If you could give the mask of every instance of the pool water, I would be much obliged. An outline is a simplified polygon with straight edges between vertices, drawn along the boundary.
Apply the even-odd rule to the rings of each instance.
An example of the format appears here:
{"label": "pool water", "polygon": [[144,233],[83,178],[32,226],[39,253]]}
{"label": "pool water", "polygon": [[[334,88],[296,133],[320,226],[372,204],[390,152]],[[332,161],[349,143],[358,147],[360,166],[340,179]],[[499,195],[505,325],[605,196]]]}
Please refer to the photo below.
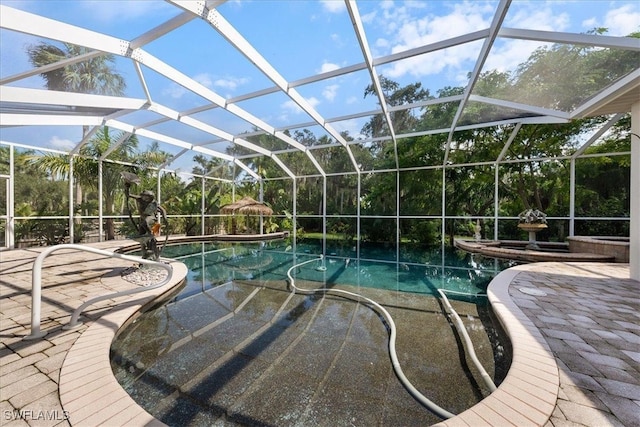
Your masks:
{"label": "pool water", "polygon": [[[357,260],[339,251],[329,252],[323,261],[306,265],[292,272],[294,279],[344,284],[348,285],[436,295],[438,288],[456,291],[473,296],[483,294],[490,280],[499,272],[514,264],[507,261],[475,256],[466,252],[448,248],[443,252],[441,248],[429,249],[403,254],[404,262],[387,261],[380,259]],[[180,260],[187,263],[190,271],[187,287],[201,289],[236,279],[269,281],[287,280],[287,270],[294,265],[318,257],[321,249],[317,244],[298,245],[295,255],[290,246],[281,240],[276,242],[235,244],[227,243],[201,243],[169,246],[163,251],[163,256]],[[366,253],[380,258],[386,256],[381,248],[376,254],[375,249],[369,248]],[[183,296],[190,293],[188,289],[183,292]]]}
{"label": "pool water", "polygon": [[[292,293],[285,282],[287,271],[294,265],[316,257],[319,247],[298,245],[294,250],[281,241],[260,244],[198,243],[166,247],[163,256],[179,259],[190,267],[186,283],[177,296],[147,311],[123,329],[112,345],[112,370],[125,390],[150,413],[168,425],[251,425],[264,426],[331,425],[428,425],[440,420],[410,396],[394,375],[388,355],[388,326],[368,306],[333,296],[308,296]],[[357,292],[382,304],[392,315],[398,329],[397,354],[406,376],[430,400],[456,414],[475,404],[489,393],[462,349],[459,336],[444,313],[436,289],[443,288],[465,295],[451,294],[450,301],[463,320],[484,367],[498,384],[507,371],[510,357],[495,326],[486,298],[482,296],[490,279],[508,264],[454,252],[444,254],[436,251],[402,255],[406,263],[357,260],[337,251],[323,260],[309,263],[292,271],[297,286],[305,288],[334,288]],[[410,262],[414,259],[435,261],[431,263]]]}

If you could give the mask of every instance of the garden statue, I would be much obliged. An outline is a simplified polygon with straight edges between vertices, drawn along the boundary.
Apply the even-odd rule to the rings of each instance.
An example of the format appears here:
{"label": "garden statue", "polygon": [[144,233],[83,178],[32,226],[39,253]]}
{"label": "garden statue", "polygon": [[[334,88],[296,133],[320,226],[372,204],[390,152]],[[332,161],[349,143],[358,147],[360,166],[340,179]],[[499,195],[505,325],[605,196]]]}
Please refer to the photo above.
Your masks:
{"label": "garden statue", "polygon": [[529,209],[519,213],[519,222],[518,227],[529,233],[529,242],[525,249],[539,250],[540,248],[536,241],[536,232],[547,228],[546,214],[537,209]]}
{"label": "garden statue", "polygon": [[[159,215],[166,224],[166,212],[163,207],[158,204],[152,191],[147,190],[143,191],[138,195],[130,195],[130,188],[132,184],[139,184],[140,180],[136,175],[123,171],[122,175],[125,182],[125,195],[127,198],[127,208],[131,222],[138,231],[138,235],[134,238],[141,243],[142,258],[145,259],[159,260],[161,249],[158,248],[157,238],[160,234],[161,224],[159,220]],[[129,206],[129,198],[135,199],[139,217],[137,224],[133,218]]]}

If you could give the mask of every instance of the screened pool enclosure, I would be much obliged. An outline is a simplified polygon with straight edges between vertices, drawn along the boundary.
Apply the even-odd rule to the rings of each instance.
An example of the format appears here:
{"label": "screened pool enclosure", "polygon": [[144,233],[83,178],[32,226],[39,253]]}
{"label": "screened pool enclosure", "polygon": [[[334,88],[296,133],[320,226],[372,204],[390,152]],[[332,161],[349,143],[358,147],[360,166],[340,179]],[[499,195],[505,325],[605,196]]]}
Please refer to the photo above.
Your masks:
{"label": "screened pool enclosure", "polygon": [[2,0],[0,6],[1,75],[0,80],[0,225],[4,247],[99,241],[129,236],[122,172],[133,172],[141,179],[135,191],[151,190],[168,212],[171,233],[194,235],[230,233],[230,218],[219,209],[248,195],[270,207],[274,215],[234,217],[239,233],[288,232],[293,242],[314,238],[348,246],[360,254],[361,245],[374,242],[396,251],[397,261],[405,244],[446,245],[459,235],[489,239],[527,239],[517,227],[519,213],[531,207],[546,212],[549,226],[541,238],[557,242],[574,235],[607,235],[631,239],[631,277],[640,281],[640,212],[640,7],[633,1],[528,2],[524,1],[449,2],[293,1],[190,1],[100,2],[78,1],[17,2]]}

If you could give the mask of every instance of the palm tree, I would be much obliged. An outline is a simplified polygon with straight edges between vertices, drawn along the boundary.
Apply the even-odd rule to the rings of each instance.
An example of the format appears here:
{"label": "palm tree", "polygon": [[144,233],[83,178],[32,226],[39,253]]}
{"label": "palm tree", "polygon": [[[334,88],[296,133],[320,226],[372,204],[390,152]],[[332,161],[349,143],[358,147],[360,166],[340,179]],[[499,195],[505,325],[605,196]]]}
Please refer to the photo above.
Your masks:
{"label": "palm tree", "polygon": [[[120,133],[112,135],[108,127],[102,127],[80,150],[79,155],[74,158],[73,177],[82,186],[97,189],[97,182],[99,158],[111,147],[114,142],[120,139]],[[102,196],[104,200],[105,215],[113,215],[115,210],[115,202],[118,192],[121,188],[121,172],[127,170],[132,171],[120,163],[109,163],[102,169]],[[66,178],[69,174],[69,157],[65,155],[48,154],[43,156],[34,156],[31,161],[40,168],[54,175]],[[138,143],[137,136],[133,135],[116,148],[110,155],[110,159],[126,162],[136,163],[139,157],[145,155],[137,152]],[[115,236],[114,220],[108,217],[105,221],[106,240],[113,240]]]}
{"label": "palm tree", "polygon": [[[146,179],[145,172],[150,168],[156,167],[165,162],[171,155],[159,149],[159,144],[155,141],[150,144],[146,151],[142,152],[138,151],[138,140],[135,134],[127,138],[109,154],[109,159],[116,161],[105,163],[102,169],[102,192],[100,196],[104,198],[104,213],[108,216],[114,215],[116,211],[116,201],[123,188],[122,175],[124,171],[140,174]],[[105,126],[97,131],[95,135],[82,147],[73,162],[73,175],[75,180],[84,187],[97,190],[98,186],[99,160],[117,141],[122,140],[122,132],[113,133]],[[30,161],[41,169],[55,176],[66,178],[69,174],[69,157],[65,155],[48,154],[43,156],[33,156]],[[105,218],[106,239],[111,240],[115,239],[115,230],[113,218]],[[127,166],[121,163],[129,163],[135,166]]]}
{"label": "palm tree", "polygon": [[[113,67],[115,56],[111,54],[104,54],[90,59],[42,73],[47,88],[51,90],[119,96],[123,95],[126,85],[123,77],[117,73]],[[64,42],[64,49],[48,43],[42,42],[38,44],[29,46],[27,52],[31,64],[35,67],[41,67],[91,52],[89,49]]]}
{"label": "palm tree", "polygon": [[[111,54],[104,54],[79,62],[61,67],[41,74],[45,81],[46,87],[50,90],[107,95],[119,96],[124,95],[126,84],[123,77],[117,73],[113,67],[115,60],[115,56]],[[35,67],[40,67],[48,65],[91,52],[91,50],[83,47],[68,43],[63,43],[64,49],[48,43],[42,42],[28,47],[27,52],[31,64]],[[76,183],[76,199],[79,203],[82,199],[82,185],[80,179]],[[88,126],[82,126],[82,138],[84,139],[88,132]]]}

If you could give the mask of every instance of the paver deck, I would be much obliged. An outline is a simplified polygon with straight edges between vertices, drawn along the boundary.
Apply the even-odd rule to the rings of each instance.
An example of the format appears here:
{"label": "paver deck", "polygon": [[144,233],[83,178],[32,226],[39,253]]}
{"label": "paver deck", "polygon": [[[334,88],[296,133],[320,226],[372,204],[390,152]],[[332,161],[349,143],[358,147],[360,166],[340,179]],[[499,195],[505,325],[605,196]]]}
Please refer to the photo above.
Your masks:
{"label": "paver deck", "polygon": [[[496,312],[512,339],[514,354],[511,370],[499,388],[484,401],[441,425],[456,425],[623,426],[640,426],[640,283],[629,279],[629,264],[551,263],[521,265],[502,273],[490,284],[489,295]],[[152,425],[161,424],[134,403],[114,379],[108,361],[109,346],[118,329],[146,303],[176,285],[172,282],[161,289],[118,299],[127,303],[115,306],[115,301],[107,300],[90,307],[82,318],[85,322],[80,328],[69,331],[61,330],[75,308],[92,297],[137,286],[120,278],[120,272],[133,264],[124,260],[97,257],[90,253],[68,250],[56,252],[45,261],[43,273],[43,330],[49,333],[42,339],[27,341],[22,338],[29,333],[31,298],[31,266],[42,248],[0,252],[0,422],[2,426]],[[113,250],[132,241],[92,244],[100,249]],[[187,273],[175,263],[177,279]]]}
{"label": "paver deck", "polygon": [[[0,348],[0,426],[55,426],[76,425],[79,415],[73,405],[63,406],[61,398],[63,364],[73,372],[74,361],[73,355],[80,355],[80,359],[97,355],[93,351],[96,347],[103,352],[98,355],[108,361],[109,341],[108,330],[112,337],[120,326],[146,303],[168,292],[182,281],[186,274],[186,266],[173,261],[174,278],[163,287],[113,299],[101,301],[87,308],[80,318],[84,323],[72,331],[61,328],[68,323],[74,310],[91,298],[140,287],[121,278],[121,273],[136,263],[120,259],[106,257],[74,249],[63,249],[53,253],[44,260],[42,274],[42,295],[41,330],[48,333],[44,338],[33,340],[23,340],[30,333],[31,308],[32,265],[44,248],[30,248],[0,252],[0,337],[2,341]],[[75,374],[76,383],[66,382],[80,395],[88,394],[91,381],[100,367],[103,373],[111,371],[108,363],[106,367],[95,365]],[[91,244],[95,248],[112,251],[122,246],[136,244],[133,240]],[[96,412],[105,401],[90,405],[89,411]],[[124,407],[133,415],[137,412]]]}
{"label": "paver deck", "polygon": [[442,425],[536,425],[548,427],[575,426],[640,426],[640,283],[629,279],[629,264],[605,263],[583,263],[546,262],[518,266],[500,273],[491,283],[488,290],[491,303],[511,339],[513,347],[513,360],[509,373],[498,389],[482,402]]}

